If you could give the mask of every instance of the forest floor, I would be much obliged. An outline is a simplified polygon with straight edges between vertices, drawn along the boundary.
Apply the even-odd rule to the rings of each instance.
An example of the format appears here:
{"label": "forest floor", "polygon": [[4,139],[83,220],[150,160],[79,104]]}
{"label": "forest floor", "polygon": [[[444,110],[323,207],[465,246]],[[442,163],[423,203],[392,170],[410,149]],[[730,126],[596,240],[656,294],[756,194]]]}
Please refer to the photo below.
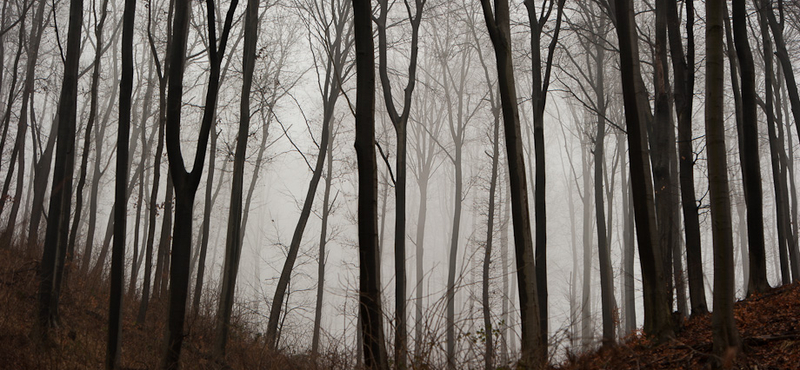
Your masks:
{"label": "forest floor", "polygon": [[588,370],[611,369],[617,370],[638,369],[710,369],[720,362],[724,369],[780,370],[789,369],[800,369],[800,282],[776,288],[762,294],[754,294],[744,300],[735,303],[734,314],[742,342],[742,349],[736,357],[720,358],[712,354],[711,314],[693,317],[686,321],[674,340],[658,345],[654,345],[639,333],[632,336],[623,344],[614,347],[606,348],[575,358],[571,358],[555,368],[561,370]]}
{"label": "forest floor", "polygon": [[[18,251],[0,248],[0,370],[49,369],[104,369],[107,339],[108,289],[91,283],[100,279],[90,279],[73,270],[59,301],[60,322],[57,328],[51,329],[51,343],[46,346],[39,346],[30,339],[36,313],[38,284],[36,277],[39,259],[20,256]],[[245,328],[234,316],[227,350],[226,362],[222,364],[215,362],[210,355],[214,336],[214,321],[212,317],[187,315],[187,331],[184,341],[181,362],[182,369],[314,369],[308,356],[269,352],[266,348],[264,338]],[[142,324],[135,322],[140,300],[125,296],[122,335],[121,369],[158,369],[163,354],[166,317],[166,300],[152,300],[146,322]],[[326,357],[320,361],[328,364],[327,368],[347,368],[346,364],[330,363],[341,359]]]}
{"label": "forest floor", "polygon": [[[58,327],[51,330],[51,344],[42,348],[30,339],[37,306],[37,258],[19,256],[19,252],[0,248],[0,369],[100,369],[104,367],[107,337],[108,293],[106,288],[73,270],[60,301],[60,322]],[[735,316],[744,347],[735,358],[722,359],[726,368],[767,370],[780,369],[800,369],[800,282],[752,296],[735,304]],[[553,366],[553,370],[646,369],[710,369],[718,358],[712,355],[711,318],[710,314],[687,320],[674,341],[655,345],[638,333],[624,340],[622,344],[579,356],[568,356],[564,362]],[[354,367],[352,356],[323,354],[316,368],[306,354],[294,355],[267,351],[262,337],[234,318],[225,364],[216,363],[210,355],[214,336],[212,316],[188,317],[182,356],[182,369],[350,369]],[[162,355],[166,306],[163,301],[153,300],[145,324],[135,323],[139,299],[126,297],[123,324],[122,369],[157,369]]]}

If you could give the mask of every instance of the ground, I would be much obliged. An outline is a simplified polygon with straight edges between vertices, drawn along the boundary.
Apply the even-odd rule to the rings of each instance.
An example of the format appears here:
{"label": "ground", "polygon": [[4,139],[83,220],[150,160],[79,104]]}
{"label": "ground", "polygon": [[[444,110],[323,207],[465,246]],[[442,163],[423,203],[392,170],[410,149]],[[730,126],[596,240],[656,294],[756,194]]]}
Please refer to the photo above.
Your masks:
{"label": "ground", "polygon": [[[675,340],[656,345],[637,332],[619,344],[577,357],[571,356],[561,363],[553,366],[552,370],[647,369],[710,369],[717,359],[731,369],[756,369],[761,370],[800,369],[800,282],[774,289],[763,294],[753,295],[735,304],[735,316],[744,346],[738,355],[719,359],[712,355],[710,314],[691,318],[684,323]],[[0,369],[100,369],[104,367],[108,303],[106,287],[73,271],[68,281],[60,303],[60,325],[51,331],[53,344],[43,347],[32,342],[30,336],[36,309],[36,280],[37,258],[25,257],[18,251],[0,248]],[[233,319],[236,329],[232,334],[225,363],[214,362],[210,355],[213,337],[213,316],[189,316],[182,356],[182,369],[315,369],[307,354],[270,353],[266,350],[263,338]],[[126,297],[123,325],[123,342],[121,364],[123,369],[158,369],[162,353],[166,310],[163,301],[154,300],[145,323],[135,323],[138,300],[134,297]],[[322,369],[353,369],[354,357],[325,353],[319,362]]]}

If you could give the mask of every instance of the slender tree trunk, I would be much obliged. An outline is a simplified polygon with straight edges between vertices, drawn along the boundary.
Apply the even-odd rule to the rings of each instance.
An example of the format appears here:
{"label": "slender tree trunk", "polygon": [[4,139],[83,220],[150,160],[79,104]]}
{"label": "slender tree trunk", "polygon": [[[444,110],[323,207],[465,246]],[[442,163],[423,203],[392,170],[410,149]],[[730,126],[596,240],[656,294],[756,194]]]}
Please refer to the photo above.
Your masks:
{"label": "slender tree trunk", "polygon": [[[196,317],[199,313],[200,304],[205,275],[205,269],[210,229],[210,218],[214,201],[212,197],[213,183],[215,168],[218,134],[215,128],[211,133],[211,139],[208,170],[205,192],[205,197],[202,226],[201,227],[201,241],[195,286],[192,304],[192,314]],[[220,183],[217,188],[217,194],[221,186],[221,178]],[[219,176],[223,178],[224,171],[222,171]]]}
{"label": "slender tree trunk", "polygon": [[482,277],[482,297],[485,343],[484,366],[486,370],[490,370],[494,369],[494,345],[493,341],[494,333],[490,308],[490,275],[491,259],[493,243],[494,221],[499,161],[499,143],[500,113],[499,104],[495,102],[493,94],[491,99],[494,118],[492,154],[492,166],[490,184],[486,241],[484,255]]}
{"label": "slender tree trunk", "polygon": [[250,122],[250,93],[251,89],[257,50],[258,28],[258,0],[248,0],[245,12],[245,28],[243,56],[243,77],[239,125],[234,160],[233,182],[232,186],[226,240],[226,250],[219,306],[216,323],[216,337],[214,349],[215,357],[224,360],[232,308],[241,253],[244,230],[241,224],[243,201],[244,166]]}
{"label": "slender tree trunk", "polygon": [[748,292],[762,292],[769,288],[766,276],[766,257],[764,243],[763,206],[763,198],[761,186],[760,160],[758,150],[758,138],[755,84],[755,69],[747,32],[747,15],[744,0],[734,0],[732,12],[734,41],[740,67],[741,81],[742,111],[742,124],[739,128],[740,142],[740,149],[743,159],[741,163],[742,169],[744,191],[747,207],[748,233],[748,245],[751,271]]}
{"label": "slender tree trunk", "polygon": [[[629,334],[636,329],[636,310],[634,272],[635,251],[634,238],[634,213],[632,208],[631,185],[631,178],[627,173],[623,158],[621,158],[622,168],[622,191],[623,215],[623,240],[624,244],[623,251],[623,297],[625,317],[624,318],[624,333]],[[623,134],[619,132],[617,140],[620,144],[618,154],[621,157],[624,155],[624,148],[622,144],[623,138]]]}
{"label": "slender tree trunk", "polygon": [[583,223],[582,227],[583,253],[583,269],[581,309],[581,342],[584,352],[589,352],[593,343],[593,326],[591,310],[592,306],[591,299],[592,254],[591,219],[592,201],[590,196],[591,180],[590,166],[589,162],[588,143],[582,144],[582,167],[583,189]]}
{"label": "slender tree trunk", "polygon": [[125,244],[127,229],[127,194],[129,165],[128,158],[131,112],[131,100],[134,68],[133,63],[133,40],[136,0],[125,0],[123,19],[122,44],[122,64],[120,90],[115,190],[114,239],[112,254],[109,308],[109,318],[108,339],[106,357],[106,369],[118,369],[121,349],[122,321],[122,308],[124,288],[125,256]]}
{"label": "slender tree trunk", "polygon": [[58,301],[52,292],[59,288],[54,285],[55,277],[62,266],[58,266],[59,256],[63,254],[67,243],[69,224],[74,153],[75,129],[77,102],[78,69],[80,56],[81,23],[83,10],[83,0],[70,0],[70,18],[68,30],[64,76],[58,110],[58,142],[55,169],[52,185],[45,240],[45,246],[38,272],[39,287],[38,300],[38,315],[34,325],[34,338],[42,344],[49,343],[48,329],[58,320],[57,313]]}
{"label": "slender tree trunk", "polygon": [[[322,175],[324,164],[330,137],[330,129],[332,118],[323,122],[319,153],[309,185],[298,222],[297,222],[289,248],[289,252],[283,266],[272,303],[266,336],[268,346],[273,350],[277,348],[277,342],[278,325],[280,316],[281,308],[286,297],[286,293],[300,246],[305,228],[310,216],[317,188]],[[328,107],[331,111],[331,118],[333,106]],[[338,89],[331,89],[338,92]]]}
{"label": "slender tree trunk", "polygon": [[332,182],[333,142],[333,133],[329,133],[331,136],[328,149],[328,156],[322,208],[321,227],[319,245],[318,278],[315,311],[315,315],[312,339],[312,345],[311,350],[313,363],[317,363],[317,359],[319,351],[321,324],[323,307],[322,305],[324,296],[326,262],[327,254],[326,250],[327,240],[327,231],[330,213],[333,205],[330,199],[330,195]]}
{"label": "slender tree trunk", "polygon": [[724,7],[720,0],[707,0],[706,5],[706,134],[707,143],[710,199],[712,218],[712,230],[714,245],[714,309],[712,319],[714,350],[717,355],[722,356],[733,349],[734,353],[738,350],[740,342],[733,315],[734,285],[733,247],[731,223],[731,214],[727,174],[727,164],[724,127],[724,90],[723,77],[724,69],[722,44]]}
{"label": "slender tree trunk", "polygon": [[700,230],[693,171],[695,156],[693,151],[692,112],[694,85],[695,50],[694,37],[694,9],[692,0],[687,0],[686,5],[686,14],[687,50],[684,54],[677,7],[676,3],[672,1],[667,1],[667,25],[669,36],[670,49],[674,78],[674,95],[678,124],[679,175],[686,247],[689,292],[691,304],[691,315],[708,313],[703,276]]}
{"label": "slender tree trunk", "polygon": [[510,19],[508,1],[497,0],[493,12],[488,0],[481,0],[485,21],[494,47],[498,72],[498,82],[502,104],[511,191],[517,273],[522,323],[522,352],[520,362],[522,366],[543,367],[547,362],[547,353],[545,340],[542,336],[536,279],[537,279],[534,259],[524,159],[524,151],[522,145],[510,40]]}

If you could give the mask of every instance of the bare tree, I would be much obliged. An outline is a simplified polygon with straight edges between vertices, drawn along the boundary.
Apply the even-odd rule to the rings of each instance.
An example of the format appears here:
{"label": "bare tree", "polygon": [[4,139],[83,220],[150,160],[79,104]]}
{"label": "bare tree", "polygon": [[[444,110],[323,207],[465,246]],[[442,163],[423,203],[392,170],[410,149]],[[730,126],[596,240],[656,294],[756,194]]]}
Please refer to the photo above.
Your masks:
{"label": "bare tree", "polygon": [[541,324],[539,320],[539,312],[535,262],[534,260],[524,159],[518,110],[511,47],[509,9],[507,0],[494,0],[494,11],[488,0],[481,0],[485,21],[494,47],[498,72],[498,81],[502,105],[511,192],[511,197],[517,272],[522,323],[522,348],[521,365],[532,367],[543,367],[547,361],[546,338],[542,338]]}
{"label": "bare tree", "polygon": [[380,265],[377,234],[377,169],[375,145],[374,97],[375,81],[374,41],[372,35],[372,13],[370,0],[353,0],[353,4],[357,86],[355,115],[356,119],[356,135],[355,144],[358,166],[358,195],[359,267],[359,307],[363,340],[364,363],[367,369],[388,369],[388,364],[384,339],[383,318],[381,303]]}
{"label": "bare tree", "polygon": [[131,115],[131,99],[133,83],[133,40],[136,0],[125,0],[123,19],[122,44],[122,70],[120,86],[119,122],[118,127],[115,189],[114,242],[112,256],[111,275],[110,284],[108,341],[106,356],[106,369],[117,369],[119,365],[119,360],[121,349],[122,319],[122,302],[124,290],[125,250],[125,244],[127,229],[127,202],[129,142]]}
{"label": "bare tree", "polygon": [[722,45],[723,33],[723,15],[725,11],[721,0],[707,0],[706,5],[706,108],[705,112],[706,136],[708,158],[709,184],[714,250],[714,309],[712,319],[712,326],[714,350],[717,355],[728,357],[731,349],[736,352],[740,342],[733,315],[734,282],[733,275],[733,247],[731,223],[731,214],[727,173],[727,163],[724,130],[724,105],[723,76],[724,70]]}
{"label": "bare tree", "polygon": [[75,133],[75,126],[77,111],[77,90],[81,35],[81,24],[83,8],[83,0],[70,0],[70,17],[67,40],[67,55],[65,60],[64,75],[58,110],[58,144],[51,193],[44,250],[38,272],[39,287],[38,298],[38,315],[34,325],[34,337],[42,344],[49,342],[49,328],[59,320],[55,314],[58,304],[57,295],[52,294],[59,288],[55,284],[55,277],[63,266],[58,266],[58,261],[64,262],[59,256],[65,253],[69,228]]}
{"label": "bare tree", "polygon": [[175,188],[176,200],[175,218],[170,263],[170,290],[168,314],[167,349],[161,366],[165,369],[174,369],[178,367],[183,339],[183,330],[188,292],[190,261],[191,257],[192,219],[194,197],[201,178],[210,131],[212,127],[219,87],[220,69],[238,0],[232,0],[217,47],[215,8],[214,0],[207,0],[208,51],[211,70],[202,121],[194,161],[191,172],[186,170],[180,143],[180,136],[183,74],[190,14],[189,1],[177,0],[175,3],[170,56],[169,94],[167,99],[166,144],[169,159],[170,173]]}
{"label": "bare tree", "polygon": [[667,297],[668,293],[665,284],[658,239],[658,233],[653,196],[649,155],[646,144],[647,136],[643,129],[649,118],[649,104],[644,98],[646,94],[641,77],[638,47],[638,36],[631,0],[620,0],[615,3],[616,24],[620,50],[620,65],[627,127],[634,216],[636,221],[638,246],[643,280],[645,319],[644,332],[664,341],[674,335],[671,323],[670,310]]}
{"label": "bare tree", "polygon": [[741,125],[736,125],[740,138],[741,164],[744,190],[747,208],[748,242],[750,265],[748,292],[762,292],[769,288],[766,276],[766,257],[764,243],[763,206],[763,198],[761,184],[760,161],[758,151],[758,138],[755,83],[755,68],[753,58],[748,39],[747,28],[747,14],[744,0],[734,0],[732,4],[733,36],[740,69],[742,106],[742,118]]}
{"label": "bare tree", "polygon": [[671,1],[666,2],[668,36],[674,79],[674,101],[678,124],[679,177],[684,224],[689,292],[691,304],[691,315],[708,313],[703,280],[703,271],[698,206],[695,193],[694,176],[693,172],[695,157],[693,149],[692,118],[692,112],[694,88],[695,45],[694,38],[694,11],[693,0],[686,0],[685,4],[686,32],[686,52],[684,53],[682,38],[679,25],[678,9],[676,3]]}
{"label": "bare tree", "polygon": [[409,0],[403,0],[411,26],[411,48],[408,72],[408,80],[404,90],[402,111],[398,111],[395,104],[388,72],[387,19],[390,6],[389,0],[379,1],[380,9],[376,23],[378,31],[379,47],[379,74],[385,103],[389,117],[395,129],[397,144],[395,189],[396,194],[395,239],[395,328],[395,360],[399,369],[406,368],[407,346],[406,291],[406,259],[405,254],[406,226],[407,132],[408,117],[411,111],[412,97],[416,82],[419,30],[422,17],[422,13],[426,0],[415,0],[413,15]]}

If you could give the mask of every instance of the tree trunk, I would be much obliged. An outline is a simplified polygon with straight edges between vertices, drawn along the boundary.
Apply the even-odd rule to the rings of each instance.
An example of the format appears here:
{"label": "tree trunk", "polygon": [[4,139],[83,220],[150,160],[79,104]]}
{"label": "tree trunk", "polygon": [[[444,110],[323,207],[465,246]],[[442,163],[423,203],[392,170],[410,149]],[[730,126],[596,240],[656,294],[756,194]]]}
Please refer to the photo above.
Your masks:
{"label": "tree trunk", "polygon": [[499,161],[499,141],[500,115],[499,102],[496,102],[494,95],[490,93],[492,112],[494,117],[492,155],[492,165],[490,181],[488,211],[487,230],[483,264],[482,279],[482,295],[483,315],[485,339],[485,345],[484,366],[486,370],[490,370],[494,369],[494,345],[493,341],[494,333],[490,308],[490,275],[491,259],[493,243],[494,221]]}
{"label": "tree trunk", "polygon": [[115,190],[114,239],[112,254],[109,307],[109,318],[108,337],[106,357],[106,369],[118,369],[121,349],[122,319],[122,305],[124,289],[125,255],[125,244],[127,229],[127,195],[129,165],[128,158],[131,112],[131,100],[134,68],[133,63],[133,40],[136,0],[125,0],[123,19],[122,44],[122,62],[120,91]]}
{"label": "tree trunk", "polygon": [[742,123],[738,131],[740,138],[740,149],[743,159],[741,163],[745,198],[747,206],[748,244],[750,263],[750,278],[747,292],[764,292],[769,286],[766,276],[766,257],[764,244],[763,199],[761,184],[760,162],[758,148],[758,138],[755,83],[755,69],[747,32],[747,15],[744,0],[734,0],[732,12],[734,42],[740,67],[742,106]]}
{"label": "tree trunk", "polygon": [[356,134],[355,145],[358,167],[358,195],[359,273],[359,309],[362,320],[363,349],[366,369],[388,369],[388,365],[382,324],[383,316],[381,304],[380,264],[377,235],[377,169],[375,147],[375,131],[374,116],[375,98],[374,45],[372,29],[372,14],[370,1],[353,0],[357,87],[355,117],[356,115]]}
{"label": "tree trunk", "polygon": [[674,336],[667,296],[668,292],[662,268],[660,249],[653,196],[653,185],[650,179],[650,160],[647,148],[647,136],[643,129],[648,119],[649,105],[644,99],[643,83],[639,82],[641,74],[639,65],[638,38],[631,0],[620,0],[616,5],[617,30],[620,47],[620,58],[624,104],[627,126],[634,212],[637,230],[637,236],[642,274],[644,295],[645,322],[644,329],[645,333],[662,341]]}
{"label": "tree trunk", "polygon": [[328,156],[322,208],[321,227],[319,245],[318,278],[316,297],[314,326],[313,329],[311,353],[313,362],[317,364],[317,358],[319,351],[320,336],[323,305],[326,261],[327,256],[326,247],[328,237],[327,232],[329,217],[333,204],[330,199],[330,195],[332,182],[333,142],[333,133],[329,133],[331,136],[328,146]]}
{"label": "tree trunk", "polygon": [[591,180],[590,166],[589,162],[588,143],[583,143],[582,148],[583,207],[583,224],[582,230],[583,250],[582,297],[580,306],[581,308],[581,344],[584,352],[590,351],[593,344],[593,326],[591,308],[592,308],[591,297],[592,255],[591,219],[592,201],[590,196]]}
{"label": "tree trunk", "polygon": [[734,285],[733,247],[731,223],[731,213],[728,184],[724,124],[724,70],[722,45],[724,8],[721,0],[707,0],[706,5],[706,114],[705,122],[708,158],[709,184],[714,252],[714,309],[712,319],[712,331],[714,351],[717,355],[728,358],[730,349],[737,353],[740,342],[733,315]]}
{"label": "tree trunk", "polygon": [[[621,158],[622,168],[622,188],[623,218],[623,241],[624,245],[623,250],[623,293],[624,311],[625,315],[624,320],[624,333],[629,334],[636,329],[636,310],[635,291],[634,268],[635,255],[634,234],[634,213],[632,208],[631,183],[631,176],[628,175],[624,163],[624,159]],[[622,145],[623,137],[624,133],[619,133],[617,138],[620,145],[618,153],[620,157],[624,156],[624,149]]]}
{"label": "tree trunk", "polygon": [[170,261],[170,283],[168,313],[167,347],[162,364],[162,369],[176,369],[179,365],[188,292],[191,252],[192,218],[194,198],[201,179],[210,132],[213,126],[220,80],[220,67],[238,0],[233,0],[227,13],[218,47],[216,32],[215,8],[213,0],[207,0],[208,49],[210,62],[210,73],[203,115],[191,172],[187,172],[181,148],[180,139],[183,73],[190,14],[189,1],[179,0],[175,2],[175,8],[171,50],[169,58],[171,71],[169,79],[169,94],[167,99],[166,144],[169,159],[170,173],[175,187],[176,201],[175,222],[173,232],[173,240]]}
{"label": "tree trunk", "polygon": [[243,201],[244,164],[245,160],[250,121],[250,93],[251,89],[257,50],[258,28],[258,0],[248,0],[245,12],[243,59],[243,77],[239,125],[234,160],[233,182],[232,186],[226,240],[226,249],[219,306],[216,322],[216,337],[214,349],[214,356],[220,360],[224,360],[230,321],[239,266],[244,231],[241,224]]}
{"label": "tree trunk", "polygon": [[81,23],[83,10],[83,0],[70,0],[70,14],[67,41],[67,55],[65,61],[64,76],[58,110],[58,140],[56,160],[51,193],[44,250],[38,272],[39,287],[38,300],[38,317],[34,324],[34,338],[40,343],[45,344],[49,343],[49,328],[58,320],[57,313],[58,300],[53,291],[59,289],[54,284],[55,277],[63,266],[58,266],[58,261],[64,261],[59,257],[64,254],[67,242],[70,212],[73,165],[74,159],[75,123],[76,122],[78,69],[80,56]]}
{"label": "tree trunk", "polygon": [[524,159],[524,151],[522,145],[510,40],[510,25],[508,1],[500,0],[495,2],[496,7],[493,12],[488,0],[481,0],[484,16],[495,51],[498,74],[498,82],[502,104],[511,191],[517,275],[519,288],[520,310],[522,321],[522,352],[520,362],[522,366],[541,367],[547,363],[547,353],[545,340],[542,335],[538,303],[535,262],[534,260]]}
{"label": "tree trunk", "polygon": [[694,9],[692,0],[686,2],[686,13],[687,51],[684,55],[677,6],[675,2],[667,1],[667,25],[669,36],[670,49],[674,78],[674,95],[678,124],[679,175],[686,247],[687,265],[689,292],[691,304],[691,315],[708,313],[703,278],[703,272],[700,231],[697,202],[695,193],[694,174],[694,164],[695,156],[693,150],[692,117],[694,86],[695,51],[694,36]]}

